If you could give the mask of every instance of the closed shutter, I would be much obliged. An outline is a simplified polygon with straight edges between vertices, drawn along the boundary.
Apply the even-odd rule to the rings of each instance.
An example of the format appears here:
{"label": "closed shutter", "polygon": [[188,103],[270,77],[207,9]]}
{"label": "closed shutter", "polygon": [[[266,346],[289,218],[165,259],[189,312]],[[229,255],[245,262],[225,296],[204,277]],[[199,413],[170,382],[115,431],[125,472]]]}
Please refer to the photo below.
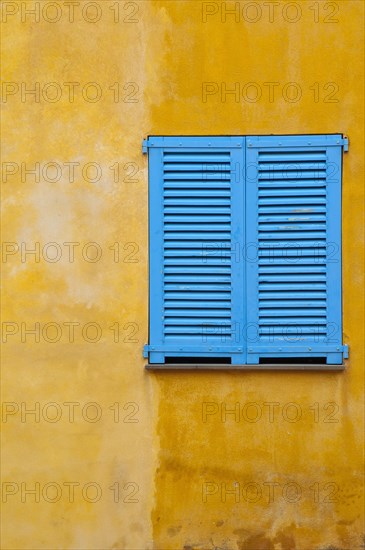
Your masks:
{"label": "closed shutter", "polygon": [[246,252],[247,274],[247,363],[267,362],[268,358],[294,360],[300,358],[313,358],[332,364],[342,363],[341,262],[341,209],[342,135],[310,135],[306,136],[286,136],[246,137],[246,221],[247,235]]}
{"label": "closed shutter", "polygon": [[150,284],[149,324],[150,328],[148,351],[150,364],[193,358],[222,358],[234,364],[244,363],[246,359],[240,327],[245,316],[243,292],[245,287],[243,261],[235,261],[231,254],[232,248],[244,242],[244,181],[245,138],[239,137],[150,137],[144,146],[149,155],[149,230],[150,252],[149,256]]}

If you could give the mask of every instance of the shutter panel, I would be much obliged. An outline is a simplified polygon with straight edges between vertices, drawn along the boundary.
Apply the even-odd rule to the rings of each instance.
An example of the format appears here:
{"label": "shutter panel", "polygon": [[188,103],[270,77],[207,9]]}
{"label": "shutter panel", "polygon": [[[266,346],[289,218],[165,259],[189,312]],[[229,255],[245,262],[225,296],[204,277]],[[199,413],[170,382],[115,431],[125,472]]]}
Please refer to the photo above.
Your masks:
{"label": "shutter panel", "polygon": [[341,206],[342,136],[338,135],[283,136],[246,137],[246,157],[247,283],[247,316],[248,326],[247,363],[258,363],[268,358],[318,358],[324,358],[328,364],[342,363],[341,262]]}
{"label": "shutter panel", "polygon": [[243,184],[245,140],[241,137],[150,137],[147,143],[149,158],[150,269],[150,333],[148,350],[150,363],[163,363],[174,358],[225,358],[235,364],[244,363],[246,359],[240,327],[245,314],[243,294],[245,285],[243,263],[235,260],[231,252],[236,243],[243,243],[244,182]]}

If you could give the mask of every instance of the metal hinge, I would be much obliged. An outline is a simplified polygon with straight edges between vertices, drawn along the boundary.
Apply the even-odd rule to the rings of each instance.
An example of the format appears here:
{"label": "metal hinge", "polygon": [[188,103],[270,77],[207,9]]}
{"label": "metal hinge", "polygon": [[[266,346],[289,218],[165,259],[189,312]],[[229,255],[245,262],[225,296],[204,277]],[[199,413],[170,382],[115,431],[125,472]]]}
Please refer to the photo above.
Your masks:
{"label": "metal hinge", "polygon": [[344,152],[348,152],[349,148],[349,140],[347,136],[344,136],[343,139],[340,140],[343,147]]}
{"label": "metal hinge", "polygon": [[149,345],[145,344],[143,348],[143,356],[144,358],[148,358],[149,350],[150,349]]}
{"label": "metal hinge", "polygon": [[142,142],[142,152],[143,154],[147,154],[148,150],[148,148],[150,144],[148,139],[144,139]]}
{"label": "metal hinge", "polygon": [[343,353],[343,357],[344,359],[348,359],[349,357],[349,346],[346,344],[342,346]]}

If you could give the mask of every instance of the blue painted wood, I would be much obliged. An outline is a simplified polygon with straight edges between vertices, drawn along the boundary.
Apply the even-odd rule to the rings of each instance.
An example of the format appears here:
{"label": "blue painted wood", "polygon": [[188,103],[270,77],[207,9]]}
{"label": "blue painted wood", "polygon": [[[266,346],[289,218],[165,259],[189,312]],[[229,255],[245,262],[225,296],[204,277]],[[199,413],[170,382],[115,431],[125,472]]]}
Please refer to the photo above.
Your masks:
{"label": "blue painted wood", "polygon": [[[342,147],[336,147],[328,150],[327,179],[327,250],[327,261],[326,265],[327,269],[327,324],[328,328],[327,339],[327,343],[342,346],[342,245],[341,241],[342,233],[341,229],[342,209],[342,195],[341,191],[342,175]],[[341,362],[343,357],[339,357],[336,361]]]}
{"label": "blue painted wood", "polygon": [[[245,363],[247,359],[246,350],[246,340],[243,327],[246,316],[246,302],[244,294],[245,284],[245,265],[243,259],[242,254],[235,254],[234,251],[242,249],[245,241],[244,207],[245,197],[244,172],[246,152],[245,151],[245,138],[240,138],[242,146],[237,149],[233,148],[231,152],[231,194],[232,198],[231,209],[231,273],[232,295],[232,335],[231,339],[238,347],[240,352],[232,355],[232,364],[240,364]],[[237,138],[234,138],[234,142],[236,146]]]}
{"label": "blue painted wood", "polygon": [[318,136],[277,136],[247,137],[246,192],[246,224],[247,243],[256,253],[256,257],[247,257],[247,322],[252,328],[248,342],[247,359],[249,363],[257,363],[264,357],[326,357],[328,363],[336,364],[342,362],[341,255],[341,188],[342,136],[338,135]]}
{"label": "blue painted wood", "polygon": [[324,147],[326,148],[334,146],[335,147],[348,146],[348,140],[341,135],[343,134],[313,134],[315,135],[308,134],[306,135],[297,135],[247,136],[247,148],[267,148],[270,150],[274,147],[278,148],[278,153],[281,153],[281,148],[294,147],[298,147],[297,152],[302,153],[305,149],[309,150],[309,147]]}
{"label": "blue painted wood", "polygon": [[[163,300],[164,278],[164,270],[161,260],[163,256],[163,235],[164,231],[163,222],[163,153],[161,149],[154,149],[149,151],[149,258],[149,341],[152,346],[150,353],[150,362],[164,362],[165,357],[161,350],[164,341],[163,328],[163,318],[164,304]],[[154,346],[159,348],[158,353],[153,350]]]}
{"label": "blue painted wood", "polygon": [[184,152],[191,150],[192,153],[196,153],[196,148],[198,147],[207,148],[207,153],[210,147],[218,156],[221,154],[218,149],[223,149],[242,148],[242,140],[245,139],[241,136],[236,137],[234,136],[180,136],[150,136],[148,139],[148,144],[149,150],[154,147],[171,148],[183,148]]}
{"label": "blue painted wood", "polygon": [[153,136],[144,141],[144,150],[149,152],[150,325],[149,344],[145,350],[151,363],[163,363],[167,357],[228,357],[233,364],[258,363],[266,358],[326,357],[329,364],[341,364],[348,349],[342,345],[341,220],[341,195],[342,149],[348,147],[348,141],[339,134],[326,135],[223,137]]}
{"label": "blue painted wood", "polygon": [[236,243],[244,243],[243,207],[245,138],[239,137],[185,137],[177,138],[151,137],[148,141],[149,160],[150,248],[150,331],[148,351],[150,363],[162,363],[165,357],[190,356],[208,357],[212,355],[231,357],[232,363],[243,364],[246,360],[242,331],[233,331],[233,324],[241,324],[245,316],[243,295],[244,285],[244,263],[233,261],[231,252]]}

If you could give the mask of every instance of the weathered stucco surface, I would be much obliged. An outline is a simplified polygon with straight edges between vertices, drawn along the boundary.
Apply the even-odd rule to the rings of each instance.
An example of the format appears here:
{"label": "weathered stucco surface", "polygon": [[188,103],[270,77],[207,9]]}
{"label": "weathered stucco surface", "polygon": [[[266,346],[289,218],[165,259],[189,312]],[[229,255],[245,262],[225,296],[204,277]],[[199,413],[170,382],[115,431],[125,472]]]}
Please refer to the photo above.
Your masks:
{"label": "weathered stucco surface", "polygon": [[[7,87],[3,107],[4,162],[3,193],[3,240],[6,244],[4,265],[5,283],[3,320],[9,335],[3,347],[4,454],[3,481],[7,483],[2,525],[3,549],[236,550],[302,550],[362,548],[363,522],[361,453],[364,427],[362,410],[364,363],[363,326],[363,105],[363,1],[300,3],[301,16],[295,21],[297,8],[278,1],[272,18],[265,3],[240,3],[238,20],[228,15],[224,23],[222,2],[164,1],[119,2],[119,22],[115,22],[117,2],[95,2],[103,12],[99,21],[91,22],[100,12],[92,6],[83,14],[80,0],[71,23],[67,2],[56,2],[63,16],[51,24],[58,12],[52,5],[38,20],[21,12],[21,3],[33,9],[35,2],[3,2],[3,80],[19,86]],[[147,228],[147,158],[141,154],[141,139],[149,134],[202,134],[329,133],[344,132],[350,137],[350,151],[344,158],[343,195],[343,245],[344,341],[350,345],[350,358],[344,373],[145,373],[141,350],[148,333]],[[218,83],[219,92],[201,101],[204,82]],[[21,242],[31,249],[39,242],[40,257],[21,254]],[[96,162],[103,173],[98,180],[91,170],[82,175],[83,166]],[[228,91],[239,83],[240,97],[219,95],[225,82]],[[40,322],[40,338],[24,333],[22,322],[29,328]],[[31,89],[40,82],[40,96],[24,95],[21,82]],[[22,172],[21,162],[29,169],[39,162],[40,178]],[[62,167],[62,175],[41,169],[51,161]],[[81,92],[92,81],[102,89],[102,97],[94,102],[95,86]],[[32,489],[40,484],[39,502],[21,486]],[[25,414],[24,407],[35,408],[39,402],[40,416]],[[240,418],[223,412],[239,404]],[[72,102],[67,84],[79,82]],[[76,162],[74,182],[65,163]],[[77,323],[73,343],[69,333],[70,322]],[[76,242],[74,262],[70,261],[70,242]],[[92,343],[97,327],[103,329],[99,342]],[[57,82],[63,94],[53,103],[59,88],[44,85]],[[99,487],[103,491],[96,503],[91,501]],[[77,483],[72,499],[67,483]],[[291,102],[297,90],[299,85],[303,97]],[[110,166],[120,162],[119,178]],[[276,403],[271,420],[267,403]],[[277,83],[271,98],[268,82]],[[70,419],[71,402],[75,403],[73,423]],[[263,96],[249,102],[259,88]],[[116,339],[115,322],[120,326],[119,343]],[[263,13],[254,23],[257,5]],[[95,323],[83,334],[81,330],[87,323]],[[258,407],[263,415],[253,422]],[[90,260],[101,249],[103,257]],[[91,242],[100,248],[82,248]],[[62,250],[59,261],[50,260]]]}

